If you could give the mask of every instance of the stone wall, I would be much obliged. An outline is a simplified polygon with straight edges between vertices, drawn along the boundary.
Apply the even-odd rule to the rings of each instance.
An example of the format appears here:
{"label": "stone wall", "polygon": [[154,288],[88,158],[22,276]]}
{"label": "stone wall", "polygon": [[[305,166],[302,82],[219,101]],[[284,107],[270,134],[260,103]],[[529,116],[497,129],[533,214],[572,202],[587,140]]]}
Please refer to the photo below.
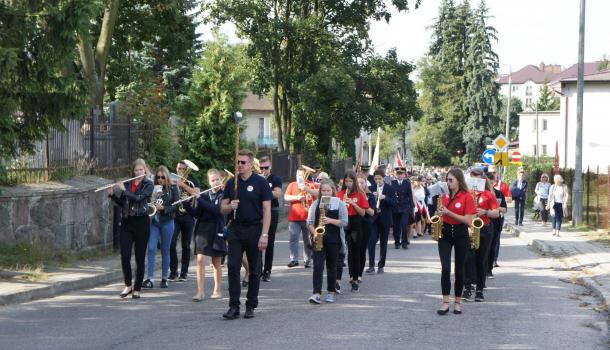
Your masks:
{"label": "stone wall", "polygon": [[112,225],[113,206],[105,191],[94,192],[95,189],[109,182],[108,180],[95,177],[81,177],[61,183],[54,182],[39,184],[20,185],[13,187],[2,187],[0,197],[0,244],[9,244],[23,242],[38,244],[47,244],[58,249],[67,249],[78,250],[88,248],[94,248],[112,245],[113,236]]}

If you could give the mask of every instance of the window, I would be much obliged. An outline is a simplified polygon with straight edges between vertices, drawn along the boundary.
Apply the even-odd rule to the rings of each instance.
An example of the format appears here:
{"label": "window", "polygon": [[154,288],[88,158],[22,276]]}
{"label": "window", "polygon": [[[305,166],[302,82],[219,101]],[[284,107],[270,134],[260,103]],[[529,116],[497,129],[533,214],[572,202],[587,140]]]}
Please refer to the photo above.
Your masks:
{"label": "window", "polygon": [[526,96],[532,96],[532,86],[526,86]]}
{"label": "window", "polygon": [[518,86],[516,85],[512,85],[512,92],[517,92],[518,90]]}
{"label": "window", "polygon": [[525,107],[527,108],[531,108],[532,103],[532,99],[530,98],[526,98],[525,101]]}
{"label": "window", "polygon": [[536,131],[537,123],[536,124],[536,119],[532,119],[532,126],[533,126],[532,130],[535,131]]}
{"label": "window", "polygon": [[265,135],[265,118],[259,118],[259,123],[258,136],[259,138],[263,138]]}
{"label": "window", "polygon": [[545,156],[547,155],[547,145],[542,145],[542,155]]}
{"label": "window", "polygon": [[544,119],[541,121],[543,122],[542,129],[544,131],[548,130],[547,129],[547,121],[548,120]]}
{"label": "window", "polygon": [[536,156],[537,152],[537,145],[533,145],[533,156]]}

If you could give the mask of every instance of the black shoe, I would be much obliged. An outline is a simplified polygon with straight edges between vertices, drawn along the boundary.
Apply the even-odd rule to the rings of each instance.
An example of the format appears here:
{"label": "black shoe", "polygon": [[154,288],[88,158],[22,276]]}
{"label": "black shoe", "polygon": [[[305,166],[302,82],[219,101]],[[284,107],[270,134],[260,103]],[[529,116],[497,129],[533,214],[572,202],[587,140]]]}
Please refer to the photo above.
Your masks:
{"label": "black shoe", "polygon": [[359,283],[358,285],[357,281],[352,281],[350,282],[351,284],[351,291],[354,292],[358,292],[359,290]]}
{"label": "black shoe", "polygon": [[379,267],[377,270],[377,274],[382,274],[384,273],[384,269],[383,267]]}
{"label": "black shoe", "polygon": [[242,279],[242,287],[248,287],[248,281],[244,279],[243,281]]}
{"label": "black shoe", "polygon": [[234,319],[238,318],[240,314],[240,309],[237,307],[230,307],[228,311],[222,315],[223,317],[223,318],[231,320]]}
{"label": "black shoe", "polygon": [[121,298],[124,298],[131,294],[133,291],[133,287],[126,287],[126,289],[129,288],[127,291],[123,291],[120,295]]}
{"label": "black shoe", "polygon": [[144,281],[142,285],[142,288],[147,289],[151,289],[153,288],[153,284],[151,280],[149,279],[148,279]]}
{"label": "black shoe", "polygon": [[178,276],[177,272],[171,272],[168,279],[169,281],[173,282],[177,280]]}
{"label": "black shoe", "polygon": [[307,260],[305,263],[304,267],[307,268],[311,268],[312,264],[311,260]]}
{"label": "black shoe", "polygon": [[484,300],[483,291],[476,291],[475,300],[477,302],[483,302]]}
{"label": "black shoe", "polygon": [[395,244],[395,249],[400,249],[401,245],[399,244]]}
{"label": "black shoe", "polygon": [[287,265],[289,268],[294,267],[299,265],[298,261],[292,261],[287,264]]}
{"label": "black shoe", "polygon": [[339,282],[336,282],[335,287],[335,291],[337,294],[341,294],[341,287]]}
{"label": "black shoe", "polygon": [[140,299],[141,295],[140,297],[139,291],[134,291],[132,294],[132,299]]}
{"label": "black shoe", "polygon": [[446,315],[449,311],[449,303],[447,303],[447,309],[438,309],[437,312],[438,315]]}
{"label": "black shoe", "polygon": [[162,279],[161,283],[160,284],[160,288],[168,288],[168,281],[166,279]]}
{"label": "black shoe", "polygon": [[402,247],[402,249],[409,249],[408,246],[408,244],[403,244]]}
{"label": "black shoe", "polygon": [[375,268],[373,267],[369,267],[371,268],[368,268],[365,272],[368,274],[375,274]]}
{"label": "black shoe", "polygon": [[462,295],[462,299],[466,301],[472,301],[472,291],[470,289],[466,289],[463,293]]}
{"label": "black shoe", "polygon": [[270,272],[264,272],[261,277],[262,281],[266,282],[270,282]]}
{"label": "black shoe", "polygon": [[248,307],[247,307],[245,312],[244,314],[244,318],[246,319],[250,319],[255,317],[254,312],[254,308]]}
{"label": "black shoe", "polygon": [[187,273],[181,273],[178,279],[179,282],[182,282],[187,281]]}
{"label": "black shoe", "polygon": [[456,304],[457,305],[460,305],[459,301],[458,303],[457,301],[454,305],[454,309],[453,313],[457,315],[462,314],[461,308],[460,310],[455,309]]}

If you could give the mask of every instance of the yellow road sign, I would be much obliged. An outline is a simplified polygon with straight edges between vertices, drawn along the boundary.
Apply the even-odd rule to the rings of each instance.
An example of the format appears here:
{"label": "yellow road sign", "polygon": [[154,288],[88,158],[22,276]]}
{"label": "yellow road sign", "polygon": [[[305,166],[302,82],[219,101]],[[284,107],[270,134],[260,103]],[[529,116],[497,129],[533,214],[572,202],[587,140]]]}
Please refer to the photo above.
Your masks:
{"label": "yellow road sign", "polygon": [[497,139],[494,139],[493,144],[499,151],[502,151],[508,146],[509,142],[502,133],[495,138]]}
{"label": "yellow road sign", "polygon": [[494,164],[500,166],[508,166],[509,162],[508,152],[496,152],[494,156]]}

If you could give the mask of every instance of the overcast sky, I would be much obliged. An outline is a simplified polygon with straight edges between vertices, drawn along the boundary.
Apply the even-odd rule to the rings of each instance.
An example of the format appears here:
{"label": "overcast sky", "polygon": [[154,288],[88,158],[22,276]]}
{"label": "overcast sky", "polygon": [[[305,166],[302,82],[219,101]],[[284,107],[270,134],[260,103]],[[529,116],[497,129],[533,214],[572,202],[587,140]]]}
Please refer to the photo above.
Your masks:
{"label": "overcast sky", "polygon": [[[494,45],[501,62],[512,66],[513,72],[528,64],[538,65],[540,62],[561,64],[565,69],[578,61],[578,28],[579,0],[487,0],[487,5],[490,9],[489,24],[497,28],[499,41]],[[382,22],[372,23],[370,34],[376,51],[381,54],[396,46],[399,58],[416,62],[426,53],[430,39],[430,32],[426,27],[432,24],[437,13],[440,0],[423,0],[420,8],[407,13],[394,13],[389,24]],[[600,59],[604,53],[610,57],[610,0],[587,0],[586,12],[585,61],[594,61]],[[226,24],[221,30],[235,40],[234,27]],[[202,27],[198,30],[204,33],[204,40],[208,39],[209,27]],[[471,6],[478,6],[478,0],[471,0]],[[501,65],[500,72],[507,72],[507,68]]]}

